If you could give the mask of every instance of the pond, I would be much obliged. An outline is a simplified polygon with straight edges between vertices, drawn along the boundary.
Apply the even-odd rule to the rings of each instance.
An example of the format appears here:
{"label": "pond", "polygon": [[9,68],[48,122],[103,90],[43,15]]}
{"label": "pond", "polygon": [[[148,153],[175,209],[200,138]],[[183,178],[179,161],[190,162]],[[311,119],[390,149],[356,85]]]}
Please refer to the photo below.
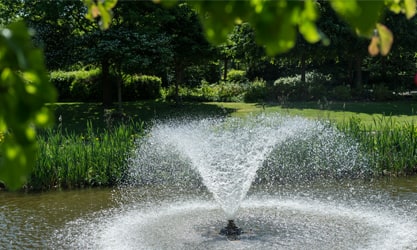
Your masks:
{"label": "pond", "polygon": [[262,193],[258,191],[256,186],[252,187],[238,212],[236,221],[246,232],[239,241],[229,241],[218,234],[225,221],[223,213],[216,202],[203,190],[189,191],[180,190],[167,192],[162,189],[137,188],[133,189],[92,189],[69,191],[57,191],[35,194],[9,193],[0,193],[0,249],[7,249],[158,249],[251,249],[261,247],[265,249],[296,249],[303,246],[312,249],[416,249],[417,243],[417,177],[407,178],[382,179],[370,181],[346,181],[323,185],[319,182],[302,185],[283,185]]}
{"label": "pond", "polygon": [[[298,117],[268,116],[262,115],[243,119],[210,119],[158,122],[139,141],[129,160],[129,168],[124,185],[114,189],[93,189],[63,192],[50,192],[38,194],[19,194],[1,193],[0,208],[0,248],[27,249],[31,248],[48,249],[321,249],[417,249],[417,177],[410,178],[374,179],[368,158],[356,141],[346,136],[329,124]],[[227,228],[226,232],[240,232],[221,234]]]}

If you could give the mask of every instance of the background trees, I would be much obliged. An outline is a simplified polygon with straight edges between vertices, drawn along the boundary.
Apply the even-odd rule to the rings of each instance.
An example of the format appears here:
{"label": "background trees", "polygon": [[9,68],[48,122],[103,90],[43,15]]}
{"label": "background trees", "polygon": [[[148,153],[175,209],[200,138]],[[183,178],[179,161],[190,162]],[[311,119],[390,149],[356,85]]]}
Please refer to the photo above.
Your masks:
{"label": "background trees", "polygon": [[[331,0],[328,4],[324,1],[192,1],[178,4],[170,0],[161,2],[175,7],[166,9],[148,2],[129,2],[113,0],[94,1],[84,0],[85,7],[78,1],[23,1],[1,0],[0,5],[0,25],[10,25],[0,31],[0,63],[1,71],[0,92],[2,104],[0,111],[0,133],[8,135],[2,145],[0,177],[16,188],[29,168],[29,162],[34,153],[34,135],[33,124],[45,124],[51,119],[43,105],[55,101],[55,92],[48,82],[41,53],[32,47],[33,43],[44,49],[48,69],[76,69],[91,65],[101,67],[101,84],[104,105],[110,105],[114,97],[113,84],[110,73],[122,78],[126,74],[155,74],[165,79],[166,84],[175,83],[177,96],[179,86],[184,80],[184,71],[198,65],[225,65],[217,62],[224,59],[225,54],[235,62],[235,67],[245,66],[244,70],[251,73],[251,78],[263,78],[265,65],[280,73],[275,75],[290,75],[301,68],[301,73],[314,69],[328,72],[331,67],[347,69],[333,77],[341,84],[361,89],[363,84],[377,84],[399,75],[407,79],[415,68],[416,52],[414,46],[416,19],[416,0],[356,1]],[[371,58],[366,53],[366,45],[373,56],[378,54],[387,55],[392,43],[392,34],[388,27],[399,37],[410,38],[401,40],[392,48],[396,53],[385,58],[377,57]],[[223,46],[222,53],[214,53],[214,48],[203,39],[202,30],[208,40],[218,45],[229,37],[232,46]],[[310,43],[331,41],[330,46],[326,48],[296,42],[300,37]],[[30,43],[30,33],[23,24],[12,24],[18,20],[24,20],[36,33]],[[370,44],[353,36],[351,30],[371,40]],[[89,19],[98,19],[98,23],[88,22],[82,17],[87,9]],[[113,15],[113,26],[104,33],[99,28],[108,28]],[[287,55],[274,57],[278,53],[288,52],[291,48],[295,50]],[[268,87],[261,80],[257,87]],[[369,77],[364,77],[363,71],[370,72]],[[396,14],[386,14],[387,8]],[[331,18],[333,22],[326,22],[326,18]],[[237,27],[234,35],[228,36]],[[347,24],[354,29],[347,29]],[[229,67],[224,67],[226,74]],[[397,87],[386,84],[391,88]]]}

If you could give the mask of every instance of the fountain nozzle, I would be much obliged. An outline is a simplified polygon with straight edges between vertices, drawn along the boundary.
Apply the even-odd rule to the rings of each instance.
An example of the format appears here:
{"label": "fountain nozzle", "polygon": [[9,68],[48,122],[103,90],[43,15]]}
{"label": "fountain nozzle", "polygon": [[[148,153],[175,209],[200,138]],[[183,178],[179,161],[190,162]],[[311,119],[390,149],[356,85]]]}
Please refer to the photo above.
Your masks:
{"label": "fountain nozzle", "polygon": [[243,232],[241,228],[237,227],[233,220],[228,220],[228,223],[226,227],[221,229],[220,234],[226,236],[235,240],[239,238],[237,236],[241,235]]}

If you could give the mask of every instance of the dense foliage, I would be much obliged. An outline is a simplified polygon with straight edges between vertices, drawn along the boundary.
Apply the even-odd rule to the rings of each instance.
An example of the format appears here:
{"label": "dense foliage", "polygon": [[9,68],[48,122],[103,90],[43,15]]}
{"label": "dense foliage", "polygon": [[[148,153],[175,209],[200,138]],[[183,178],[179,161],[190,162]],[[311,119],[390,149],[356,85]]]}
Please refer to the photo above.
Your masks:
{"label": "dense foliage", "polygon": [[0,132],[2,139],[0,142],[0,179],[9,184],[10,188],[16,189],[24,183],[34,164],[37,152],[36,135],[34,125],[41,126],[45,126],[51,123],[52,119],[51,113],[44,105],[48,102],[54,102],[56,98],[56,93],[54,88],[49,83],[43,61],[43,57],[41,51],[33,48],[27,28],[23,23],[19,22],[10,25],[0,30]]}
{"label": "dense foliage", "polygon": [[113,186],[121,182],[126,176],[128,168],[128,163],[129,155],[133,148],[135,139],[142,134],[142,124],[130,122],[109,128],[104,132],[94,128],[91,123],[88,123],[86,132],[81,134],[80,133],[68,132],[62,128],[64,125],[61,123],[57,130],[48,130],[42,133],[38,136],[39,146],[39,154],[34,168],[26,185],[28,189],[37,190],[41,190],[59,188],[70,188],[100,186]]}
{"label": "dense foliage", "polygon": [[[162,86],[172,92],[176,101],[180,101],[180,89],[187,83],[192,83],[194,88],[203,88],[206,83],[219,90],[219,99],[223,100],[260,99],[279,78],[300,75],[300,81],[290,87],[290,91],[301,91],[299,99],[312,98],[318,93],[306,77],[312,71],[331,75],[332,92],[324,97],[341,94],[343,99],[353,96],[367,96],[371,92],[374,99],[390,99],[393,92],[404,93],[412,89],[412,79],[415,72],[416,7],[416,0],[358,1],[343,1],[339,0],[323,1],[192,1],[186,2],[160,1],[171,8],[145,1],[90,0],[80,1],[25,1],[1,0],[0,5],[0,22],[2,26],[0,37],[1,86],[0,132],[4,138],[1,143],[0,178],[14,188],[21,184],[30,170],[36,150],[34,125],[45,125],[52,119],[43,104],[55,101],[56,93],[48,82],[44,65],[50,70],[75,71],[89,65],[99,68],[102,73],[93,80],[71,81],[69,93],[62,90],[61,96],[68,95],[83,99],[93,99],[100,95],[104,106],[111,106],[114,100],[123,101],[123,88],[129,75],[153,75],[162,79]],[[255,84],[227,81],[229,70],[245,71],[244,76],[251,81],[260,80]],[[218,70],[201,70],[201,65],[218,65]],[[36,34],[30,38],[31,33],[21,22],[22,19]],[[46,60],[44,64],[42,54],[32,44],[43,48]],[[159,97],[154,88],[147,98]],[[223,72],[223,81],[219,81],[219,71]],[[89,22],[84,17],[86,10],[88,19],[100,22]],[[398,41],[393,46],[393,32]],[[354,36],[352,30],[366,39]],[[205,38],[214,43],[210,45]],[[185,78],[192,75],[192,80]]]}

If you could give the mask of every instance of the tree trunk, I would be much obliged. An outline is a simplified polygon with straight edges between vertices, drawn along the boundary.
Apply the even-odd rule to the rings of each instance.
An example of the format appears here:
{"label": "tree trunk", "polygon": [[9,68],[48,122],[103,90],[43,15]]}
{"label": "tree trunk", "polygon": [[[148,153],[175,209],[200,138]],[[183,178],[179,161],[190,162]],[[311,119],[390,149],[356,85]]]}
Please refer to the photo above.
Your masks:
{"label": "tree trunk", "polygon": [[178,104],[180,103],[179,94],[179,86],[183,81],[184,70],[185,70],[184,66],[180,63],[176,63],[175,70],[175,100],[176,104]]}
{"label": "tree trunk", "polygon": [[228,59],[227,56],[225,56],[224,61],[224,65],[223,80],[226,81],[227,79],[228,63]]}
{"label": "tree trunk", "polygon": [[120,78],[118,81],[117,91],[118,97],[118,107],[121,112],[122,108],[122,86],[123,78]]}
{"label": "tree trunk", "polygon": [[362,57],[360,56],[356,56],[355,59],[355,74],[354,81],[355,87],[356,89],[360,89],[362,86],[363,79],[362,78]]}
{"label": "tree trunk", "polygon": [[304,83],[306,82],[306,67],[305,58],[304,54],[302,54],[301,59],[301,82]]}
{"label": "tree trunk", "polygon": [[110,65],[108,61],[106,60],[102,60],[101,64],[102,72],[102,79],[103,99],[103,106],[108,107],[112,105],[112,86],[109,75],[110,75],[109,70]]}

